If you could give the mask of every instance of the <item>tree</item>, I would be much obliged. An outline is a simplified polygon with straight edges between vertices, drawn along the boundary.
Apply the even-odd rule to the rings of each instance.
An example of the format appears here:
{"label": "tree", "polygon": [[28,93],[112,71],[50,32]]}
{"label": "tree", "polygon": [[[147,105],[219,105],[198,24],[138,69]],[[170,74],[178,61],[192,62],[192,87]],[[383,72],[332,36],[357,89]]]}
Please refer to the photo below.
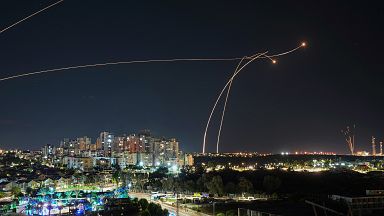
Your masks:
{"label": "tree", "polygon": [[158,204],[153,203],[149,203],[148,208],[147,208],[151,216],[166,216],[168,215],[168,211],[164,210],[162,210],[161,206]]}
{"label": "tree", "polygon": [[237,212],[234,210],[230,210],[226,211],[226,214],[224,215],[229,216],[237,216]]}
{"label": "tree", "polygon": [[208,169],[209,168],[213,168],[216,167],[215,163],[211,161],[210,160],[207,164]]}
{"label": "tree", "polygon": [[238,187],[240,192],[243,193],[253,193],[253,185],[250,181],[243,177],[240,177],[239,180]]}
{"label": "tree", "polygon": [[38,194],[42,195],[43,196],[47,195],[48,193],[48,189],[44,187],[42,188],[40,188],[38,192]]}
{"label": "tree", "polygon": [[184,185],[185,190],[189,191],[190,192],[194,192],[196,188],[195,182],[193,180],[189,180],[185,182]]}
{"label": "tree", "polygon": [[179,178],[172,177],[173,179],[173,183],[174,181],[172,189],[174,192],[180,192],[182,188],[183,184]]}
{"label": "tree", "polygon": [[95,182],[95,176],[91,174],[89,175],[87,175],[86,178],[85,183],[89,185],[90,185]]}
{"label": "tree", "polygon": [[138,173],[133,176],[135,184],[136,189],[138,186],[140,190],[143,191],[144,189],[144,187],[146,183],[148,180],[145,176],[145,174],[142,174]]}
{"label": "tree", "polygon": [[47,206],[48,211],[49,211],[48,215],[51,215],[51,211],[53,208],[52,204],[51,203],[50,201]]}
{"label": "tree", "polygon": [[169,216],[170,215],[168,210],[167,209],[163,209],[163,216]]}
{"label": "tree", "polygon": [[66,191],[65,194],[66,198],[69,199],[71,198],[72,192],[73,191],[68,190],[70,191]]}
{"label": "tree", "polygon": [[73,175],[73,176],[76,180],[76,200],[78,197],[80,183],[81,182],[83,178],[83,174],[79,172],[75,172]]}
{"label": "tree", "polygon": [[73,175],[73,176],[75,179],[78,186],[80,184],[82,180],[83,174],[79,172],[75,172]]}
{"label": "tree", "polygon": [[205,185],[203,181],[202,177],[199,177],[196,182],[196,190],[201,192],[204,191],[205,191]]}
{"label": "tree", "polygon": [[277,177],[267,175],[269,176],[265,176],[263,180],[263,186],[265,190],[269,193],[275,192],[280,186],[281,184],[281,180]]}
{"label": "tree", "polygon": [[122,186],[126,187],[127,186],[130,179],[130,176],[128,172],[122,170],[120,174],[121,177],[120,180],[122,182]]}
{"label": "tree", "polygon": [[120,169],[116,169],[113,173],[112,175],[112,179],[115,183],[116,181],[116,186],[118,186],[120,181],[121,174],[121,170]]}
{"label": "tree", "polygon": [[33,189],[31,187],[27,187],[26,190],[26,194],[31,197],[33,193]]}
{"label": "tree", "polygon": [[143,211],[142,211],[140,215],[143,216],[151,216],[151,215],[148,209],[147,209]]}
{"label": "tree", "polygon": [[11,194],[16,197],[20,195],[21,195],[21,191],[20,187],[15,186],[11,188]]}
{"label": "tree", "polygon": [[149,204],[147,200],[143,198],[139,200],[138,203],[140,206],[142,211],[146,210],[147,209]]}
{"label": "tree", "polygon": [[206,189],[206,186],[209,181],[209,179],[208,174],[205,174],[205,173],[201,175],[202,176],[198,178],[196,182],[196,186],[197,190],[202,192],[204,191],[205,193]]}
{"label": "tree", "polygon": [[214,176],[211,180],[211,181],[206,184],[206,186],[211,194],[217,194],[218,196],[222,196],[224,193],[224,187],[222,179],[220,176]]}
{"label": "tree", "polygon": [[161,181],[163,190],[168,191],[173,191],[174,187],[174,179],[173,177],[169,177],[165,179],[164,179]]}
{"label": "tree", "polygon": [[228,182],[225,186],[225,193],[230,194],[235,194],[237,192],[236,187],[236,185],[232,182]]}
{"label": "tree", "polygon": [[158,169],[149,175],[150,180],[151,179],[153,178],[157,178],[161,179],[166,177],[168,172],[168,168],[166,167],[159,167]]}
{"label": "tree", "polygon": [[56,195],[57,199],[61,200],[63,196],[63,193],[59,192],[60,193],[56,193]]}
{"label": "tree", "polygon": [[138,198],[136,197],[135,196],[132,200],[133,203],[138,203]]}
{"label": "tree", "polygon": [[76,192],[75,190],[76,194],[76,200],[78,197],[80,182],[82,178],[82,174],[78,172],[75,172],[73,176],[76,180]]}

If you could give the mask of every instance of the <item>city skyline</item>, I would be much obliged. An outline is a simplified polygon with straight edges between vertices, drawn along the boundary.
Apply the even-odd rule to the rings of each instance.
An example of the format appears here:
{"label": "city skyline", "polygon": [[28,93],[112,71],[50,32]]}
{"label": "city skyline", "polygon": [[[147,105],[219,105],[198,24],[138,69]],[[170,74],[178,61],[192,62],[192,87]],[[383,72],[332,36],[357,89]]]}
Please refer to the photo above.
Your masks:
{"label": "city skyline", "polygon": [[[224,151],[217,152],[211,151],[213,152],[189,151],[183,151],[183,145],[179,143],[179,139],[175,136],[171,136],[156,134],[152,133],[150,129],[144,129],[137,131],[133,131],[121,133],[119,134],[112,131],[99,131],[97,136],[84,135],[76,136],[72,136],[62,137],[55,142],[42,144],[38,146],[30,148],[21,148],[17,147],[5,148],[0,148],[0,151],[24,151],[29,152],[40,151],[44,152],[46,147],[55,148],[62,148],[63,142],[76,143],[79,145],[79,142],[84,142],[80,140],[86,139],[88,144],[95,147],[89,147],[85,149],[79,148],[79,155],[83,150],[87,158],[88,156],[89,150],[94,150],[100,143],[101,134],[107,133],[113,136],[112,141],[108,142],[116,146],[113,148],[117,148],[122,139],[133,136],[133,137],[138,136],[139,137],[145,134],[150,137],[165,141],[168,140],[175,140],[178,144],[178,148],[182,154],[213,155],[218,154],[218,155],[227,154],[253,154],[262,156],[265,155],[309,155],[313,154],[318,155],[328,154],[337,155],[352,155],[349,149],[346,150],[346,153],[342,152],[328,151],[317,150],[297,149],[287,149],[280,151],[276,150],[274,151],[264,152],[244,150],[235,152],[222,152]],[[359,148],[354,152],[354,155],[361,156],[368,156],[372,155],[381,156],[383,151],[382,145],[383,141],[376,142],[374,136],[372,136],[370,146],[366,147],[365,149]],[[121,150],[119,151],[126,151],[129,149]],[[115,157],[120,157],[116,155]],[[349,148],[349,146],[345,147]]]}
{"label": "city skyline", "polygon": [[[100,1],[93,2],[91,11],[86,3],[67,0],[0,35],[1,78],[26,72],[59,67],[122,60],[184,58],[238,57],[261,51],[279,52],[293,47],[303,41],[308,41],[309,48],[284,58],[275,65],[264,62],[253,63],[233,82],[233,93],[230,100],[222,133],[220,152],[248,151],[277,153],[298,150],[349,153],[341,129],[356,124],[356,149],[370,151],[371,137],[376,137],[378,143],[384,139],[383,115],[381,111],[383,94],[381,82],[384,78],[380,71],[383,64],[380,60],[383,32],[380,28],[382,21],[382,8],[379,3],[374,7],[351,3],[347,5],[340,2],[331,3],[297,4],[281,3],[280,8],[271,3],[244,2],[234,5],[229,2],[223,2],[217,7],[212,3],[163,3],[144,4],[120,1],[107,5]],[[113,131],[119,134],[149,128],[156,134],[163,134],[177,137],[186,152],[200,152],[206,120],[217,93],[230,77],[238,61],[228,62],[191,62],[163,63],[148,65],[127,65],[85,69],[22,78],[0,83],[0,148],[37,149],[46,144],[52,144],[65,137],[94,136],[100,131]],[[0,20],[0,26],[4,27],[54,2],[36,2],[6,1]],[[216,116],[208,137],[208,153],[216,150],[216,132],[220,115]],[[215,16],[211,16],[211,9],[215,9]]]}

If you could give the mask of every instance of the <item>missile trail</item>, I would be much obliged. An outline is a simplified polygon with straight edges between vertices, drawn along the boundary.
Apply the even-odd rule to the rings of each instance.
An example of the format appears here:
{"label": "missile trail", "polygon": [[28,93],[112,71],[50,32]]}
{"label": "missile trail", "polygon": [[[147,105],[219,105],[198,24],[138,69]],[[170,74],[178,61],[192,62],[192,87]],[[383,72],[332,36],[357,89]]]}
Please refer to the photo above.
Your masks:
{"label": "missile trail", "polygon": [[[71,66],[51,69],[42,70],[14,75],[6,77],[0,78],[0,82],[2,81],[29,76],[40,74],[56,72],[65,71],[75,69],[98,67],[117,65],[128,64],[150,63],[159,63],[164,62],[162,63],[171,62],[178,62],[199,61],[231,61],[243,59],[239,57],[234,57],[232,58],[184,58],[166,59],[162,59],[140,60],[123,61],[113,62],[109,62],[92,64],[80,65]],[[269,58],[273,56],[271,56],[264,56],[261,58]],[[249,58],[251,57],[246,57]]]}
{"label": "missile trail", "polygon": [[[211,119],[218,103],[222,95],[227,87],[232,85],[233,78],[248,65],[257,59],[268,59],[272,61],[272,63],[276,63],[276,60],[272,58],[283,56],[294,52],[302,47],[306,47],[306,43],[302,43],[301,45],[295,48],[288,51],[272,55],[267,55],[268,51],[262,53],[258,53],[251,56],[238,57],[226,58],[185,58],[163,59],[136,60],[126,61],[108,62],[91,64],[79,65],[64,67],[42,70],[14,75],[6,77],[0,78],[0,82],[13,79],[29,76],[40,74],[50,73],[64,71],[75,69],[97,67],[109,66],[127,64],[152,63],[181,62],[196,61],[228,61],[241,60],[232,76],[228,81],[218,96],[215,102],[210,114],[205,128],[203,144],[203,149],[202,153],[205,154],[206,140],[207,133]],[[226,98],[223,110],[218,137],[217,145],[216,149],[218,153],[219,144],[221,131],[227,102],[229,95],[231,87],[229,87]],[[249,60],[240,67],[242,61],[246,60],[244,59]]]}
{"label": "missile trail", "polygon": [[[224,104],[222,112],[221,120],[220,125],[218,132],[216,147],[216,153],[218,153],[219,149],[220,137],[223,123],[226,109],[226,104],[227,106],[228,99],[233,82],[231,81],[228,87],[228,88]],[[241,59],[236,68],[234,74],[238,71],[238,69],[245,58],[245,57]]]}
{"label": "missile trail", "polygon": [[203,141],[203,149],[202,153],[204,154],[205,153],[206,141],[207,133],[210,123],[212,117],[217,105],[221,98],[226,88],[228,88],[227,96],[226,97],[224,104],[221,121],[220,124],[218,135],[216,146],[216,152],[218,153],[221,131],[224,118],[225,112],[226,107],[229,94],[233,80],[241,70],[245,67],[250,63],[259,58],[267,58],[273,62],[271,63],[276,63],[276,60],[275,60],[271,58],[283,56],[294,52],[301,48],[306,46],[306,45],[305,41],[297,47],[288,51],[272,55],[266,55],[267,52],[262,53],[260,54],[256,54],[250,57],[243,57],[249,61],[244,64],[244,65],[239,68],[238,68],[241,63],[242,59],[240,62],[231,78],[228,81],[220,93],[215,102],[208,119],[205,129]]}
{"label": "missile trail", "polygon": [[[215,109],[222,95],[227,87],[232,81],[234,77],[238,73],[235,73],[226,84],[220,93],[218,97],[215,102],[208,119],[208,122],[207,122],[204,134],[203,147],[203,154],[205,153],[206,141],[207,132],[209,127],[210,122],[213,115]],[[246,66],[250,63],[257,59],[258,58],[262,56],[267,54],[267,50],[266,52],[259,54],[252,58],[239,69],[238,71],[240,71]]]}
{"label": "missile trail", "polygon": [[[222,113],[220,124],[217,137],[216,149],[216,153],[219,153],[219,147],[221,132],[223,123],[226,110],[226,108],[229,96],[233,82],[233,80],[231,80],[229,86],[228,84],[227,92],[224,103]],[[243,58],[238,64],[238,65],[235,70],[233,76],[236,76],[238,72],[238,69],[242,62],[245,58]],[[272,63],[276,63],[276,60],[272,59],[270,56],[264,55],[264,57],[268,58]],[[276,56],[275,54],[274,56]]]}
{"label": "missile trail", "polygon": [[[226,108],[229,96],[233,82],[233,79],[228,86],[227,94],[226,95],[223,108],[222,113],[220,124],[217,137],[216,149],[216,153],[220,152],[219,151],[219,147],[221,132],[224,119],[226,110]],[[244,59],[248,58],[250,58],[245,56],[245,57],[242,58],[238,64],[234,72],[234,75],[237,74],[239,68]],[[272,61],[271,62],[275,63],[276,61],[269,56],[265,55],[263,55],[259,58],[263,58],[263,57],[267,58]]]}
{"label": "missile trail", "polygon": [[5,28],[1,30],[0,29],[0,34],[1,34],[6,31],[19,24],[22,22],[23,22],[44,11],[64,1],[65,0],[61,0],[59,1],[54,3],[34,13],[20,20]]}

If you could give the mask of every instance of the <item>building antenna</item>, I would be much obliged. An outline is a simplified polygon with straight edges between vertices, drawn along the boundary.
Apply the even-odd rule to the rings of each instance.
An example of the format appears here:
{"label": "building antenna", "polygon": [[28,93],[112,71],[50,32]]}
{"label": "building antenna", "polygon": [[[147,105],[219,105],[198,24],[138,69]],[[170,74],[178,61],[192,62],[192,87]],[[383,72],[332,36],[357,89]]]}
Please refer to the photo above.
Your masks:
{"label": "building antenna", "polygon": [[372,156],[376,156],[376,146],[375,139],[376,139],[373,135],[372,138]]}

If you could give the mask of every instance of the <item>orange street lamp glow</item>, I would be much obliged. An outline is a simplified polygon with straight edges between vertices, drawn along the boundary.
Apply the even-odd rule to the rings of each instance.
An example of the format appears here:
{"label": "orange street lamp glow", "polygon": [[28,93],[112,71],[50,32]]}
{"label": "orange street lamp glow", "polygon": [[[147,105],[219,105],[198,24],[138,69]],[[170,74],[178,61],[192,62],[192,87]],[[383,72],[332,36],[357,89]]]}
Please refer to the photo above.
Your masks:
{"label": "orange street lamp glow", "polygon": [[306,42],[302,42],[301,45],[303,47],[307,46],[306,45]]}

